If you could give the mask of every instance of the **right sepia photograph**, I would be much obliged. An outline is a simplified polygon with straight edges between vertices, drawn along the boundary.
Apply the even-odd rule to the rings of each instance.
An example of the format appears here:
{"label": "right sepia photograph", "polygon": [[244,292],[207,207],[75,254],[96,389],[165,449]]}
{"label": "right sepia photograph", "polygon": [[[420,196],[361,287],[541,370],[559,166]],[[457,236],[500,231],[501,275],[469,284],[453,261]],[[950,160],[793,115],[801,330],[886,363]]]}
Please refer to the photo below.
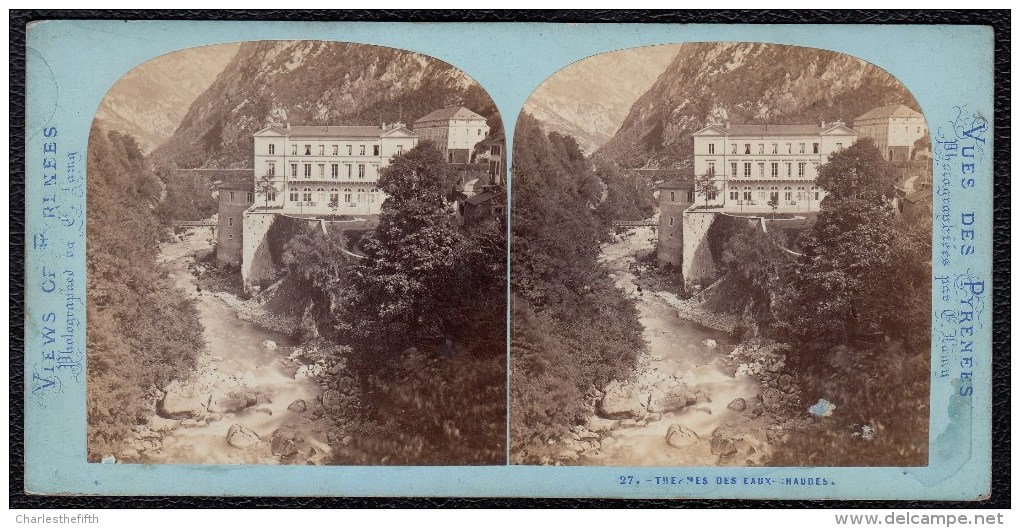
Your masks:
{"label": "right sepia photograph", "polygon": [[931,372],[932,197],[931,140],[923,112],[907,87],[885,70],[849,55],[813,48],[742,42],[706,42],[627,49],[589,57],[560,70],[533,91],[518,119],[513,138],[511,212],[510,460],[512,464],[615,466],[926,466],[929,459],[929,391]]}

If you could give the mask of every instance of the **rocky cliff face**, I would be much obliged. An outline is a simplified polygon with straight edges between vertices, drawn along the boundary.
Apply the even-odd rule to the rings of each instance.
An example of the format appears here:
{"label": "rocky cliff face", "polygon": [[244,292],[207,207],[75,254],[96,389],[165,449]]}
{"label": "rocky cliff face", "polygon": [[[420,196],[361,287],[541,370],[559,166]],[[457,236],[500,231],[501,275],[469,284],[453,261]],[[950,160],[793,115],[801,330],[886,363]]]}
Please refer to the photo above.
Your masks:
{"label": "rocky cliff face", "polygon": [[143,152],[147,153],[171,137],[195,99],[209,87],[239,49],[240,44],[226,44],[187,49],[161,56],[148,61],[131,70],[118,80],[106,95],[101,103],[96,115],[97,124],[106,130],[121,132],[134,136]]}
{"label": "rocky cliff face", "polygon": [[754,43],[697,43],[683,45],[674,60],[648,91],[633,104],[619,131],[598,152],[628,167],[685,165],[691,161],[692,134],[710,122],[727,120],[733,124],[771,123],[786,124],[842,120],[848,124],[855,118],[875,107],[897,103],[919,110],[913,97],[899,81],[883,70],[848,55],[812,48]]}
{"label": "rocky cliff face", "polygon": [[540,121],[544,129],[573,136],[585,153],[589,154],[609,140],[620,127],[634,102],[648,90],[677,54],[682,45],[658,45],[599,54],[576,62],[561,69],[539,86],[526,102],[524,110]]}
{"label": "rocky cliff face", "polygon": [[252,134],[272,120],[286,121],[293,125],[372,125],[400,120],[407,124],[433,110],[454,105],[463,105],[487,117],[494,132],[502,129],[498,114],[490,98],[475,82],[453,66],[426,56],[392,48],[359,44],[312,41],[262,41],[245,43],[221,75],[191,106],[174,135],[156,154],[167,157],[182,167],[206,167],[229,168],[251,166]]}

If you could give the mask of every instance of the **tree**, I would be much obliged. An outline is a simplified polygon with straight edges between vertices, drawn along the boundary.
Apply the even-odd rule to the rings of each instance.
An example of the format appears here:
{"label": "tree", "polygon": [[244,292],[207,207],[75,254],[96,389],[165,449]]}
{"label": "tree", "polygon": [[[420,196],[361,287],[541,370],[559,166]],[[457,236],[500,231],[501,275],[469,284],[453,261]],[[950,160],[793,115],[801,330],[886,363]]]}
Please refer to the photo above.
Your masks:
{"label": "tree", "polygon": [[891,200],[895,193],[896,175],[894,168],[884,158],[871,139],[863,138],[850,147],[830,156],[827,163],[819,167],[817,182],[833,199],[856,198],[878,202]]}
{"label": "tree", "polygon": [[767,203],[767,204],[772,210],[771,218],[774,220],[775,216],[779,203],[777,196],[773,195]]}
{"label": "tree", "polygon": [[265,198],[266,207],[268,208],[269,204],[269,199],[270,193],[276,193],[278,189],[277,189],[275,181],[274,182],[275,177],[267,172],[259,177],[256,182],[256,191],[266,197]]}
{"label": "tree", "polygon": [[708,207],[709,201],[715,197],[718,191],[718,188],[715,182],[715,175],[711,173],[707,173],[697,178],[696,185],[697,192],[705,197],[706,208]]}
{"label": "tree", "polygon": [[837,344],[851,345],[855,336],[861,333],[889,332],[901,324],[903,314],[911,311],[903,305],[903,288],[914,281],[903,276],[902,235],[894,220],[891,198],[893,190],[894,172],[871,142],[864,140],[832,156],[829,163],[820,167],[818,183],[828,194],[821,204],[818,219],[801,243],[806,257],[797,264],[793,291],[785,304],[787,312],[780,319],[786,323],[790,334],[803,343],[822,348]]}
{"label": "tree", "polygon": [[792,254],[784,250],[787,241],[781,230],[774,229],[764,233],[752,226],[742,225],[724,243],[720,261],[723,267],[728,272],[727,279],[734,292],[739,292],[740,304],[731,311],[738,313],[749,311],[758,327],[774,328],[775,324],[774,307],[777,301],[785,295],[794,258]]}
{"label": "tree", "polygon": [[393,160],[380,174],[379,188],[390,197],[383,203],[378,227],[363,245],[366,258],[352,266],[351,275],[353,298],[349,300],[356,315],[340,321],[358,342],[367,346],[390,348],[442,341],[447,330],[443,320],[448,307],[443,306],[437,293],[449,288],[457,267],[457,248],[465,236],[453,224],[447,207],[446,196],[453,185],[456,176],[436,149],[425,146],[419,146]]}

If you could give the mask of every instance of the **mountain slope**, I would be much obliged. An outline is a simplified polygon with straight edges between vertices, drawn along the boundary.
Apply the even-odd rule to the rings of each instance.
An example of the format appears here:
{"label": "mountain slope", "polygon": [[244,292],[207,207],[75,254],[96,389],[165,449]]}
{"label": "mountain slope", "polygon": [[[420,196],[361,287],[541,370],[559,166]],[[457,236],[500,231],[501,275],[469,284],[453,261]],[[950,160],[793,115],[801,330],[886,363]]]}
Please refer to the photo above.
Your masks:
{"label": "mountain slope", "polygon": [[620,129],[598,152],[627,167],[684,165],[690,162],[692,146],[691,134],[710,122],[727,120],[733,124],[787,124],[842,120],[848,124],[855,118],[876,107],[896,103],[919,109],[915,100],[900,82],[883,70],[849,55],[811,48],[754,43],[696,43],[683,45],[673,62],[645,94],[635,102]]}
{"label": "mountain slope", "polygon": [[463,105],[487,117],[494,133],[502,128],[498,113],[490,98],[475,82],[453,66],[426,56],[392,48],[359,44],[312,41],[262,41],[244,43],[236,56],[208,90],[196,99],[173,137],[155,152],[184,167],[243,168],[251,165],[252,134],[272,120],[285,120],[294,125],[373,125],[400,120],[409,124],[432,110],[455,105]]}
{"label": "mountain slope", "polygon": [[541,84],[526,101],[524,111],[541,121],[544,129],[574,136],[584,152],[589,154],[610,139],[627,116],[632,104],[648,90],[677,54],[682,45],[658,45],[624,50],[596,55],[576,62],[561,69]]}
{"label": "mountain slope", "polygon": [[118,80],[108,92],[101,103],[96,115],[97,124],[108,130],[129,134],[135,137],[142,152],[147,153],[170,138],[185,115],[192,102],[213,83],[239,49],[239,43],[192,48],[164,55],[146,62],[130,71]]}

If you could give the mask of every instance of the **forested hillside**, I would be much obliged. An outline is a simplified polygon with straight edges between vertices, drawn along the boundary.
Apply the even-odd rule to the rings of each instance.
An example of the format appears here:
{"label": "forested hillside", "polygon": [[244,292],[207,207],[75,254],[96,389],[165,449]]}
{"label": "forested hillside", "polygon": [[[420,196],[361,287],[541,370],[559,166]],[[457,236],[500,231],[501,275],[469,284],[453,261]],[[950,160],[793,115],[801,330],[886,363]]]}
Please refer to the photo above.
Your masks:
{"label": "forested hillside", "polygon": [[360,44],[313,41],[258,41],[245,43],[209,89],[195,100],[171,139],[154,152],[185,168],[205,167],[224,168],[248,167],[251,163],[252,135],[272,120],[286,121],[293,125],[376,125],[400,120],[409,125],[416,119],[436,109],[462,104],[487,118],[493,134],[503,128],[498,112],[486,92],[456,67],[430,57],[393,48]]}
{"label": "forested hillside", "polygon": [[166,227],[152,210],[158,203],[162,190],[159,178],[147,168],[141,152],[133,137],[93,127],[89,138],[87,186],[88,205],[87,258],[87,335],[88,367],[87,374],[88,458],[94,462],[110,454],[120,455],[123,441],[129,438],[131,427],[145,417],[144,397],[151,388],[165,386],[171,379],[186,376],[192,368],[197,354],[204,346],[202,331],[193,302],[170,284],[156,262],[158,242]]}
{"label": "forested hillside", "polygon": [[814,48],[755,43],[695,43],[683,45],[671,64],[650,89],[635,102],[619,130],[598,152],[626,167],[653,166],[668,167],[675,163],[685,164],[690,161],[693,146],[691,134],[713,121],[728,121],[733,124],[767,123],[772,124],[812,123],[841,120],[849,124],[855,118],[876,107],[898,102],[919,111],[916,101],[901,83],[882,69],[848,55]]}
{"label": "forested hillside", "polygon": [[644,346],[634,304],[617,289],[597,260],[600,244],[608,238],[613,213],[603,208],[604,186],[572,138],[555,133],[545,134],[536,120],[523,113],[516,125],[515,138],[513,212],[511,235],[511,284],[513,293],[511,351],[511,445],[515,463],[536,463],[545,453],[546,440],[564,435],[568,427],[583,420],[586,414],[582,394],[630,371]]}

